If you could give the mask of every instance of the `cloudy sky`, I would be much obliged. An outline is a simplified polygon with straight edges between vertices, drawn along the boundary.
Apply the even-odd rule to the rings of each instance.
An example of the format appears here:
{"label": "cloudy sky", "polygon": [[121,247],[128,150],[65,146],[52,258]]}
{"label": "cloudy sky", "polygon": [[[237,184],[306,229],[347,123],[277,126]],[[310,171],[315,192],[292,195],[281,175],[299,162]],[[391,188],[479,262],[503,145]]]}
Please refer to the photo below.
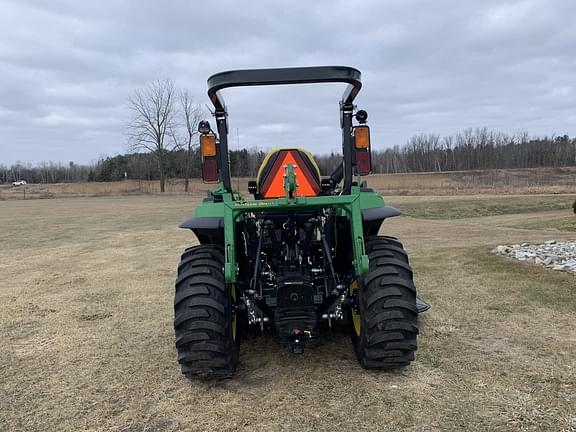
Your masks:
{"label": "cloudy sky", "polygon": [[[188,88],[199,103],[207,104],[206,77],[219,71],[240,68],[327,65],[350,65],[362,70],[364,87],[356,103],[368,112],[375,149],[404,143],[409,136],[423,132],[450,134],[468,127],[484,126],[506,132],[527,131],[533,134],[576,134],[576,4],[575,0],[473,1],[422,0],[281,2],[220,0],[213,2],[163,0],[157,1],[0,0],[0,163],[54,161],[84,163],[126,151],[126,99],[136,89],[157,78],[172,78],[178,86]],[[225,92],[233,133],[232,148],[237,147],[236,130],[242,147],[306,146],[316,152],[339,151],[338,100],[344,88],[336,85],[235,89]]]}

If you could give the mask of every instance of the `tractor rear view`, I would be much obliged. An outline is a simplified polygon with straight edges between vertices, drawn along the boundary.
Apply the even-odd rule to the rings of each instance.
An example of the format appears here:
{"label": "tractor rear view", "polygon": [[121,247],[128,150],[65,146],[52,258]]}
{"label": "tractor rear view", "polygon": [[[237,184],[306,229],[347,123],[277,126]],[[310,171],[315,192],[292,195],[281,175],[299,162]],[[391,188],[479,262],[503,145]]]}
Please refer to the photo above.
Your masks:
{"label": "tractor rear view", "polygon": [[[406,366],[413,360],[417,346],[417,315],[428,306],[417,300],[411,267],[402,243],[394,237],[378,235],[384,219],[400,215],[397,210],[384,204],[383,199],[366,185],[362,178],[371,172],[370,134],[365,110],[357,110],[353,102],[361,87],[360,71],[349,67],[311,67],[231,71],[214,75],[208,79],[208,94],[215,108],[216,131],[206,120],[199,125],[203,180],[219,184],[196,210],[194,216],[179,226],[193,230],[200,244],[186,250],[182,256],[176,282],[174,323],[179,363],[186,377],[231,377],[237,368],[241,336],[247,328],[270,329],[295,353],[300,353],[320,336],[321,323],[347,322],[358,361],[366,369],[390,369]],[[220,92],[225,88],[242,86],[319,83],[346,83],[347,88],[340,102],[343,160],[331,175],[323,178],[310,152],[296,147],[273,150],[266,156],[255,180],[249,182],[250,200],[232,189],[228,153],[228,114]]]}

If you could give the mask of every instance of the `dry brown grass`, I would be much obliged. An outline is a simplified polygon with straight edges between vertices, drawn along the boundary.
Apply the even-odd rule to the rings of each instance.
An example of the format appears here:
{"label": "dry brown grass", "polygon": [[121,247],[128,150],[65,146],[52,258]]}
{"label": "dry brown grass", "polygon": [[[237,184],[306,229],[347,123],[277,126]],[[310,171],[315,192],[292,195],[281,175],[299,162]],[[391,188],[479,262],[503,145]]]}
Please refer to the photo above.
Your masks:
{"label": "dry brown grass", "polygon": [[[340,333],[327,334],[320,346],[309,349],[301,356],[290,355],[270,337],[243,342],[240,367],[236,379],[219,383],[189,382],[179,374],[171,325],[175,267],[182,249],[194,242],[192,234],[175,228],[178,222],[192,211],[194,202],[186,197],[155,195],[1,202],[0,207],[0,371],[0,431],[57,431],[360,430],[559,430],[572,430],[576,424],[576,281],[575,276],[517,263],[489,254],[495,244],[575,237],[541,222],[565,216],[565,210],[450,220],[398,218],[386,222],[384,232],[402,237],[411,255],[420,292],[434,307],[422,317],[417,360],[407,369],[390,373],[367,372],[357,365],[348,336]],[[401,208],[420,197],[391,197],[389,201]],[[447,198],[429,199],[431,207]],[[461,198],[452,197],[454,207]]]}
{"label": "dry brown grass", "polygon": [[[0,186],[0,200],[5,199],[33,199],[37,198],[41,199],[52,198],[91,196],[108,196],[142,194],[155,194],[160,192],[159,181],[135,180],[126,180],[128,181],[104,182],[87,182],[67,183],[45,184],[30,184],[24,187]],[[166,188],[166,193],[184,193],[184,180],[178,179],[171,179],[167,181]],[[209,190],[211,185],[204,185],[200,179],[191,179],[189,191],[192,194],[204,194]]]}
{"label": "dry brown grass", "polygon": [[[439,173],[418,173],[383,175],[372,175],[367,178],[370,187],[385,195],[460,195],[483,194],[549,194],[576,193],[576,166],[567,168],[551,168],[500,170],[466,171]],[[156,194],[160,192],[158,181],[128,180],[115,182],[90,182],[47,184],[32,184],[25,187],[14,187],[7,185],[0,185],[0,201],[11,199],[39,199],[66,197],[131,195],[138,194]],[[199,179],[191,179],[189,193],[193,195],[205,195],[214,186],[205,184]],[[184,193],[184,179],[169,179],[166,186],[166,193]],[[233,187],[247,195],[248,178],[233,178]]]}
{"label": "dry brown grass", "polygon": [[410,195],[499,194],[576,193],[576,168],[570,167],[568,168],[549,168],[465,171],[438,173],[417,173],[369,176],[368,184],[385,195]]}

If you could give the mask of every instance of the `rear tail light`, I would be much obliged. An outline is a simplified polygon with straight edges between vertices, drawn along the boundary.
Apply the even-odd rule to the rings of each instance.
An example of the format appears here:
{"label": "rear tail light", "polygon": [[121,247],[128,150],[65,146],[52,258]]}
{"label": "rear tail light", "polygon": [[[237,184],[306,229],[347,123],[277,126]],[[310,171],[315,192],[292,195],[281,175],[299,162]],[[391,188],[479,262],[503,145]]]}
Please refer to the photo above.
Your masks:
{"label": "rear tail light", "polygon": [[202,167],[202,173],[203,181],[212,183],[213,182],[218,182],[219,178],[218,173],[218,166],[216,158],[207,158],[203,160]]}
{"label": "rear tail light", "polygon": [[360,175],[366,175],[371,173],[371,160],[370,137],[369,126],[364,125],[354,127],[354,147],[356,167],[357,173]]}
{"label": "rear tail light", "polygon": [[356,150],[356,165],[358,174],[363,175],[367,175],[371,173],[371,155],[369,150],[360,151],[362,150]]}
{"label": "rear tail light", "polygon": [[210,133],[200,135],[200,149],[202,157],[202,173],[203,181],[207,183],[219,182],[219,177],[217,155],[216,135]]}

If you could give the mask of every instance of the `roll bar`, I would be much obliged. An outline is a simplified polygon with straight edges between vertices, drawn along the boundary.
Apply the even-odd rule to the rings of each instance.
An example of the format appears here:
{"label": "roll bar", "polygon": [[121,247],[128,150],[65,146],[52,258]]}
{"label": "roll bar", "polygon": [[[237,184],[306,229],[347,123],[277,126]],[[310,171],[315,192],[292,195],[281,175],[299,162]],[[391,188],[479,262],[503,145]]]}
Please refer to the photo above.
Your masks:
{"label": "roll bar", "polygon": [[226,112],[226,107],[223,99],[218,91],[232,87],[296,84],[321,83],[347,83],[348,85],[341,99],[342,104],[351,104],[361,88],[361,72],[355,68],[342,66],[322,66],[318,67],[307,67],[264,69],[236,70],[218,73],[208,78],[208,95],[216,109],[216,112]]}
{"label": "roll bar", "polygon": [[344,83],[348,84],[340,102],[343,156],[343,173],[333,178],[344,178],[343,193],[350,194],[352,182],[352,167],[354,163],[352,149],[352,118],[354,106],[353,102],[362,87],[360,71],[352,67],[340,66],[320,66],[318,67],[306,67],[263,69],[235,70],[217,73],[208,78],[208,95],[215,108],[214,117],[215,115],[219,137],[218,167],[222,184],[227,191],[231,191],[231,185],[227,138],[228,130],[226,106],[219,91],[226,88],[235,87],[317,83]]}

